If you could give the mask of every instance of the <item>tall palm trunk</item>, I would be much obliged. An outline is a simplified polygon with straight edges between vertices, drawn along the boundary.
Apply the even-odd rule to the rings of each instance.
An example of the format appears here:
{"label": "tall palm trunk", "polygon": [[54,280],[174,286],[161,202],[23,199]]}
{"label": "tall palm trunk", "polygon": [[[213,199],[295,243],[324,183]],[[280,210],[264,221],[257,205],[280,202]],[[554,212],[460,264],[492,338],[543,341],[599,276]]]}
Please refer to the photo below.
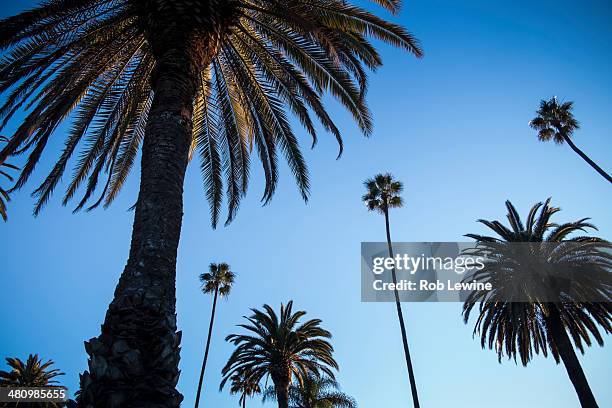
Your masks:
{"label": "tall palm trunk", "polygon": [[548,313],[546,322],[548,326],[570,379],[577,393],[582,408],[599,408],[576,354],[559,314],[557,308],[553,305]]}
{"label": "tall palm trunk", "polygon": [[[402,338],[404,351],[408,370],[412,396],[414,408],[418,408],[420,407],[416,385],[408,343],[401,305],[397,289],[394,289],[395,300]],[[394,257],[390,232],[390,228],[389,215],[387,203],[385,203],[385,208],[384,212],[385,218],[387,240],[389,256],[392,258]],[[396,270],[394,266],[392,269],[392,275],[393,283],[397,286]]]}
{"label": "tall palm trunk", "polygon": [[288,378],[273,378],[278,405],[278,408],[288,408],[289,398],[289,388],[290,382]]}
{"label": "tall palm trunk", "polygon": [[564,140],[570,147],[573,150],[594,169],[603,177],[609,182],[612,183],[612,177],[609,175],[593,161],[583,152],[574,144],[570,137],[564,135]]}
{"label": "tall palm trunk", "polygon": [[176,389],[178,378],[179,348],[181,333],[176,331],[175,296],[176,261],[183,213],[182,193],[192,129],[192,104],[196,93],[197,63],[189,48],[175,38],[170,38],[164,51],[158,54],[152,84],[155,93],[145,132],[142,154],[140,190],[136,205],[129,259],[121,276],[101,329],[101,335],[84,344],[90,357],[88,362],[89,370],[81,376],[80,407],[178,407],[183,397]]}
{"label": "tall palm trunk", "polygon": [[216,307],[218,296],[219,289],[217,285],[215,292],[213,301],[212,312],[209,327],[208,334],[202,366],[200,375],[195,404],[195,408],[198,408],[203,381],[209,350],[214,322]]}

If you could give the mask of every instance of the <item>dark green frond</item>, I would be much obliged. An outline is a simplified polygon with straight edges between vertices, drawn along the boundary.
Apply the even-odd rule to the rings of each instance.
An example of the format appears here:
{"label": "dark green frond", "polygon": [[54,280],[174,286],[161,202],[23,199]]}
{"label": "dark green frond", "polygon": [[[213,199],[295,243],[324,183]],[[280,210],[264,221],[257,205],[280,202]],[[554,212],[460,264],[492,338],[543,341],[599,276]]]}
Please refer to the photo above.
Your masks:
{"label": "dark green frond", "polygon": [[[500,361],[505,355],[526,365],[536,353],[550,354],[559,362],[558,339],[552,331],[553,319],[567,332],[577,348],[582,351],[585,344],[590,346],[592,337],[599,344],[604,344],[600,328],[606,333],[612,332],[612,277],[612,245],[603,239],[592,237],[568,237],[578,231],[583,232],[596,228],[586,218],[558,225],[551,222],[551,217],[560,209],[551,206],[549,199],[542,203],[538,203],[531,208],[524,226],[515,207],[508,200],[506,204],[510,229],[498,221],[478,220],[498,236],[487,236],[475,234],[465,235],[476,240],[478,245],[475,253],[485,255],[485,267],[468,280],[489,281],[494,289],[490,291],[474,291],[469,294],[463,306],[463,316],[466,323],[478,303],[477,317],[473,333],[480,336],[482,346],[495,350]],[[517,243],[528,245],[528,259],[523,251],[515,249]],[[571,281],[570,290],[563,289],[556,281]],[[554,302],[545,293],[556,293],[558,301]],[[557,271],[550,278],[545,274],[546,270]],[[515,299],[533,299],[529,302],[511,300]],[[604,300],[587,302],[583,299]]]}
{"label": "dark green frond", "polygon": [[236,276],[234,272],[232,272],[230,266],[226,263],[211,263],[209,266],[209,272],[201,274],[199,278],[202,285],[202,291],[205,293],[213,293],[216,291],[223,297],[229,296],[233,284]]}
{"label": "dark green frond", "polygon": [[[180,10],[201,9],[199,2],[182,5],[181,0],[166,4],[125,0],[50,0],[33,9],[3,20],[0,25],[0,117],[0,130],[20,111],[25,116],[0,153],[0,162],[5,162],[7,157],[24,153],[28,155],[16,178],[13,189],[23,188],[62,122],[69,119],[73,124],[65,136],[64,146],[51,170],[34,191],[36,201],[34,213],[39,213],[61,183],[67,166],[74,161],[73,175],[68,181],[63,203],[78,197],[76,209],[111,205],[125,183],[143,142],[149,113],[155,93],[152,76],[159,51],[153,43],[167,13],[178,19],[176,27],[202,39],[209,33],[219,34],[219,41],[194,79],[198,85],[192,113],[193,133],[190,156],[197,152],[213,226],[218,225],[223,199],[227,202],[227,224],[234,219],[249,182],[250,156],[254,148],[262,165],[265,182],[262,200],[265,205],[272,198],[278,182],[278,149],[283,153],[304,200],[308,198],[310,185],[307,167],[300,146],[299,134],[292,128],[290,114],[295,117],[310,137],[309,144],[314,146],[318,140],[315,119],[337,140],[341,155],[343,147],[342,135],[323,105],[324,94],[328,93],[346,107],[366,136],[372,132],[372,118],[365,101],[368,71],[377,69],[383,62],[371,40],[380,40],[408,51],[418,57],[423,56],[418,41],[402,27],[361,8],[341,0],[231,2],[205,19],[197,13],[185,13]],[[394,15],[400,10],[400,0],[373,0]],[[387,205],[398,206],[402,200],[392,199]]]}
{"label": "dark green frond", "polygon": [[395,179],[389,172],[385,174],[378,174],[373,178],[365,181],[364,186],[368,192],[362,196],[362,200],[370,211],[377,211],[384,214],[389,208],[398,208],[403,206],[403,201],[400,194],[403,192],[403,184]]}
{"label": "dark green frond", "polygon": [[555,96],[549,100],[541,100],[539,108],[537,112],[538,116],[528,123],[532,128],[538,131],[538,138],[542,141],[554,140],[558,144],[564,143],[565,138],[570,138],[575,130],[579,129],[579,123],[572,115],[573,103],[569,102],[559,103]]}
{"label": "dark green frond", "polygon": [[37,355],[30,354],[25,363],[18,358],[6,358],[6,361],[11,371],[0,371],[0,386],[42,387],[49,386],[54,386],[57,382],[56,377],[64,375],[64,373],[57,369],[49,369],[54,363],[51,359],[44,363]]}
{"label": "dark green frond", "polygon": [[291,301],[281,306],[279,315],[268,305],[263,306],[264,311],[252,309],[253,314],[247,318],[248,324],[238,325],[247,330],[250,334],[232,334],[225,339],[236,347],[223,370],[223,378],[220,388],[237,375],[245,375],[257,384],[266,378],[271,378],[273,382],[286,381],[290,383],[294,380],[302,384],[308,375],[326,374],[333,378],[333,369],[339,368],[333,357],[333,348],[328,341],[332,334],[320,327],[321,320],[316,319],[307,321],[299,325],[300,320],[306,313],[302,311],[293,312],[293,304]]}
{"label": "dark green frond", "polygon": [[[0,186],[0,217],[5,221],[8,219],[6,203],[10,201],[10,197],[6,189],[2,186]],[[13,177],[9,172],[4,170],[4,168],[12,170],[19,170],[18,167],[8,163],[0,161],[0,176],[6,178],[9,182],[13,181]],[[8,142],[7,138],[3,136],[0,136],[0,142]]]}

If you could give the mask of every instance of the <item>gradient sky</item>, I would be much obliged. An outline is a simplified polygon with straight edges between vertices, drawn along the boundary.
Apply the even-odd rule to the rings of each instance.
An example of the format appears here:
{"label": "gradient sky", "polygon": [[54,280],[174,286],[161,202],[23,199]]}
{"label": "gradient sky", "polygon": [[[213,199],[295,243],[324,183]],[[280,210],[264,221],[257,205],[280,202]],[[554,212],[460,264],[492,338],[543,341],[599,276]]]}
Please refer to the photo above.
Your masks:
{"label": "gradient sky", "polygon": [[[184,407],[193,403],[212,299],[199,291],[198,275],[212,262],[227,261],[239,276],[229,300],[220,302],[204,388],[204,407],[236,407],[238,398],[218,390],[220,371],[232,349],[222,340],[251,308],[267,303],[276,307],[290,299],[332,332],[342,389],[356,398],[362,408],[409,407],[410,395],[397,320],[393,304],[360,303],[360,241],[384,241],[383,217],[368,213],[360,201],[363,180],[380,171],[390,171],[405,184],[405,207],[390,214],[394,241],[456,241],[469,232],[484,232],[476,218],[501,219],[505,216],[504,200],[511,199],[524,217],[532,204],[550,197],[563,209],[556,220],[567,221],[589,216],[599,228],[600,237],[612,238],[611,187],[568,147],[539,143],[527,124],[541,99],[553,96],[575,101],[575,115],[583,124],[574,141],[608,172],[612,171],[612,24],[612,4],[605,0],[576,2],[554,0],[505,2],[436,0],[407,0],[398,20],[420,38],[427,57],[418,61],[404,53],[382,45],[385,65],[372,76],[368,98],[376,126],[371,139],[362,138],[346,112],[334,103],[329,106],[346,139],[344,156],[336,162],[337,147],[331,136],[321,138],[315,150],[305,150],[313,184],[310,202],[303,204],[287,167],[283,166],[277,194],[269,205],[262,208],[259,201],[263,188],[261,173],[255,165],[249,193],[232,225],[212,231],[197,165],[189,167],[185,191],[185,214],[179,252],[177,286],[179,327],[183,332],[180,390],[185,396]],[[8,223],[0,226],[0,288],[0,356],[26,357],[31,352],[53,359],[66,374],[61,380],[73,393],[78,387],[78,375],[87,365],[82,341],[97,335],[116,283],[127,258],[133,213],[126,211],[136,199],[138,176],[136,172],[112,208],[73,215],[70,208],[61,207],[59,193],[37,219],[32,216],[34,182],[12,197]],[[461,304],[403,304],[421,403],[425,407],[577,407],[579,403],[563,366],[537,355],[527,368],[506,360],[499,364],[494,352],[482,349],[460,317]],[[612,406],[610,379],[612,364],[612,338],[608,335],[606,347],[592,346],[580,359],[601,408]],[[36,182],[45,175],[60,150],[63,128],[59,129],[36,173]],[[33,1],[4,1],[0,6],[2,17],[27,9]],[[304,130],[299,130],[305,149],[310,145]],[[18,117],[4,133],[9,135],[18,123]],[[248,405],[260,406],[258,399]]]}

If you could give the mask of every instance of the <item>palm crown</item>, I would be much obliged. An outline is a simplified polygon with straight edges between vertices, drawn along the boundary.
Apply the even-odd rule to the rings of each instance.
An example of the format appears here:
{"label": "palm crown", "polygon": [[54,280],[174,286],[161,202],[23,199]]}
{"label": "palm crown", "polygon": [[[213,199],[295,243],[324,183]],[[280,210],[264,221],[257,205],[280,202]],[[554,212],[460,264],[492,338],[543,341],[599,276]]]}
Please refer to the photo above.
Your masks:
{"label": "palm crown", "polygon": [[209,266],[209,272],[200,275],[200,280],[202,284],[202,291],[207,294],[210,293],[214,293],[217,289],[220,295],[224,297],[229,295],[230,291],[235,279],[235,274],[230,270],[230,266],[226,263],[218,263],[220,264],[211,263]]}
{"label": "palm crown", "polygon": [[[551,222],[551,217],[561,209],[550,206],[550,200],[532,206],[524,225],[512,203],[506,202],[510,227],[505,226],[499,221],[478,220],[495,232],[497,237],[474,234],[465,235],[476,240],[478,245],[476,254],[483,255],[487,261],[484,268],[474,275],[472,279],[492,282],[493,291],[474,291],[468,297],[462,310],[466,324],[475,305],[480,304],[474,334],[480,334],[482,347],[495,348],[500,360],[504,354],[515,359],[518,355],[523,365],[527,364],[533,354],[541,352],[546,356],[549,348],[555,360],[559,361],[558,339],[551,331],[550,314],[559,315],[563,330],[568,330],[577,348],[584,353],[583,344],[591,345],[591,335],[601,346],[604,342],[597,324],[607,333],[612,332],[611,299],[612,283],[609,278],[612,267],[612,256],[609,251],[611,245],[601,238],[581,236],[568,238],[569,234],[596,228],[585,219],[558,225]],[[508,243],[528,243],[535,256],[534,261],[550,264],[557,270],[570,270],[573,290],[558,292],[560,302],[554,303],[541,298],[542,282],[517,286],[521,298],[531,298],[532,302],[511,302],[505,289],[514,281],[524,282],[533,280],[523,276],[523,259],[513,259],[516,253]],[[584,297],[608,298],[607,302],[588,302],[573,297],[578,292]],[[561,247],[550,243],[565,243]],[[551,247],[561,249],[551,252]]]}
{"label": "palm crown", "polygon": [[572,140],[573,132],[579,128],[579,123],[574,117],[572,113],[573,103],[569,102],[559,103],[555,97],[547,101],[542,99],[540,106],[537,112],[538,116],[528,123],[534,129],[538,131],[538,137],[540,141],[547,141],[554,140],[556,144],[561,144],[565,143],[603,177],[612,184],[612,177],[603,169],[594,162],[591,158],[575,145]]}
{"label": "palm crown", "polygon": [[[289,395],[290,408],[356,408],[357,404],[353,398],[348,395],[338,391],[339,385],[335,380],[322,376],[308,375],[302,385],[296,384],[295,383],[290,386]],[[277,399],[273,388],[268,388],[264,394],[264,401]]]}
{"label": "palm crown", "polygon": [[394,180],[393,176],[389,173],[384,174],[379,174],[372,178],[365,181],[364,185],[367,190],[367,193],[363,195],[362,199],[370,211],[377,211],[384,214],[389,208],[397,208],[402,207],[403,201],[400,195],[403,189],[403,185],[400,181]]}
{"label": "palm crown", "polygon": [[40,387],[50,386],[58,383],[54,378],[65,374],[57,369],[49,369],[54,363],[51,359],[45,363],[36,355],[30,354],[25,363],[18,358],[6,358],[6,361],[11,370],[10,372],[0,371],[0,386],[17,386]]}
{"label": "palm crown", "polygon": [[573,106],[573,102],[569,101],[561,103],[557,101],[556,97],[554,97],[548,101],[544,100],[540,101],[540,106],[537,112],[537,117],[530,121],[530,126],[534,129],[538,131],[538,138],[542,141],[547,141],[554,140],[555,143],[560,144],[564,142],[566,137],[570,138],[575,130],[580,128],[579,123],[574,117],[572,113]]}
{"label": "palm crown", "polygon": [[[25,108],[28,113],[8,144],[0,153],[0,162],[13,153],[30,152],[15,186],[20,189],[31,175],[56,127],[71,114],[75,119],[66,137],[64,149],[50,173],[35,191],[37,214],[48,200],[65,172],[69,159],[81,149],[63,199],[65,205],[83,185],[85,190],[75,209],[111,204],[126,180],[142,142],[153,97],[152,85],[159,65],[168,62],[167,48],[185,47],[192,58],[190,69],[198,82],[193,109],[193,131],[191,154],[198,155],[214,226],[225,193],[229,207],[227,222],[231,221],[248,184],[250,151],[255,148],[262,164],[266,182],[262,200],[268,202],[277,184],[277,149],[282,149],[304,198],[308,196],[309,184],[307,170],[294,133],[287,117],[287,110],[296,116],[316,143],[317,135],[311,114],[337,139],[342,152],[341,134],[321,103],[322,93],[327,90],[347,108],[365,134],[371,131],[370,115],[363,98],[367,85],[366,68],[374,69],[381,65],[381,59],[368,38],[372,37],[421,55],[417,41],[401,27],[342,0],[280,1],[276,0],[196,1],[174,0],[50,0],[31,10],[0,21],[0,48],[4,54],[0,62],[0,92],[8,92],[5,103],[0,106],[0,129],[20,109]],[[399,0],[375,0],[393,13],[399,11]]]}
{"label": "palm crown", "polygon": [[243,373],[238,372],[231,376],[231,381],[230,394],[240,394],[239,403],[242,407],[246,406],[246,399],[260,393],[261,391],[258,381],[255,381],[247,375]]}
{"label": "palm crown", "polygon": [[310,373],[323,373],[333,378],[334,374],[331,369],[337,369],[338,365],[332,355],[334,347],[326,340],[331,338],[331,334],[320,326],[321,320],[313,319],[300,324],[300,319],[307,313],[303,311],[293,312],[293,302],[289,301],[286,305],[281,305],[280,316],[268,305],[263,305],[264,311],[252,309],[253,315],[246,317],[248,324],[242,324],[238,326],[247,330],[249,334],[233,334],[228,336],[226,340],[237,346],[222,371],[224,376],[221,387],[237,372],[247,376],[252,380],[258,383],[265,377],[271,377],[275,385],[284,384],[288,385],[294,380],[302,385]]}

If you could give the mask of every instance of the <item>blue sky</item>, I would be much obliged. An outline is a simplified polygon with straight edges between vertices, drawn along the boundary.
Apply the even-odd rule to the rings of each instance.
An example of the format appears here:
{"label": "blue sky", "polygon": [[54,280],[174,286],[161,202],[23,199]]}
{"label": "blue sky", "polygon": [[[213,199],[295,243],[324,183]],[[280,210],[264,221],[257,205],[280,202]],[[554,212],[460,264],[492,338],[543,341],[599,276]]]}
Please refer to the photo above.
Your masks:
{"label": "blue sky", "polygon": [[[258,200],[264,189],[259,170],[254,166],[250,191],[233,225],[212,231],[197,166],[189,167],[185,191],[185,214],[177,269],[178,323],[183,333],[180,390],[185,396],[185,407],[193,403],[212,299],[200,293],[197,278],[210,262],[227,261],[238,275],[231,297],[220,303],[205,383],[204,406],[235,407],[238,399],[218,390],[220,371],[232,349],[222,340],[251,308],[293,299],[297,307],[320,319],[331,332],[341,370],[338,377],[344,391],[354,396],[363,408],[408,407],[410,397],[397,320],[393,304],[360,303],[360,242],[384,240],[384,219],[366,211],[360,201],[363,180],[380,171],[390,171],[405,184],[405,207],[390,214],[394,241],[457,241],[468,232],[484,232],[475,219],[503,219],[505,199],[511,199],[524,215],[532,204],[550,197],[563,209],[556,220],[592,217],[601,237],[612,238],[611,187],[566,146],[539,143],[527,124],[541,99],[556,96],[575,101],[575,115],[582,123],[574,142],[610,173],[612,169],[612,125],[609,119],[612,111],[612,7],[609,2],[529,1],[495,2],[485,1],[409,0],[396,20],[408,27],[422,42],[427,57],[418,61],[397,50],[381,46],[385,65],[372,76],[368,98],[375,120],[374,134],[368,139],[361,136],[347,114],[334,103],[329,106],[345,137],[345,153],[338,162],[333,137],[323,137],[313,151],[301,129],[313,186],[310,202],[303,204],[287,168],[283,167],[277,194],[269,205],[262,208]],[[56,196],[40,217],[32,218],[32,184],[12,197],[9,223],[0,226],[1,285],[0,308],[0,355],[25,357],[32,352],[54,360],[66,374],[62,381],[72,391],[77,390],[78,374],[87,366],[82,341],[97,335],[119,275],[127,258],[133,213],[127,211],[136,198],[138,177],[136,172],[112,208],[73,215]],[[460,317],[461,304],[403,304],[421,402],[423,407],[575,407],[579,404],[563,366],[539,356],[526,369],[506,360],[500,365],[494,352],[482,349]],[[611,372],[612,352],[608,335],[606,347],[592,346],[580,359],[600,406],[612,406]],[[37,172],[37,181],[47,172],[63,140],[60,128]],[[18,13],[34,1],[9,1],[0,5],[1,16]],[[19,123],[15,119],[6,134]]]}

